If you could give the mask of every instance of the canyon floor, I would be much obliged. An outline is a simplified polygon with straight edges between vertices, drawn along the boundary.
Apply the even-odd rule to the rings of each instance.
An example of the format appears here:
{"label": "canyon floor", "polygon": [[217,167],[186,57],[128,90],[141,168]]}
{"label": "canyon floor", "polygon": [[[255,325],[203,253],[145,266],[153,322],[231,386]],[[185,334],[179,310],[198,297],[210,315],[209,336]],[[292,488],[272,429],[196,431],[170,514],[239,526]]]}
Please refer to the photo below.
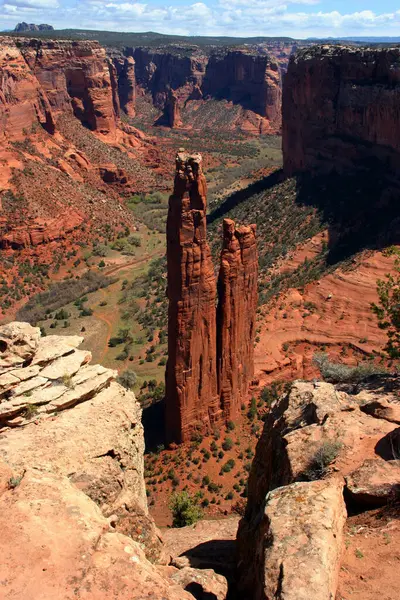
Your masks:
{"label": "canyon floor", "polygon": [[[147,124],[141,119],[132,120],[132,125],[144,127],[146,136],[156,140],[156,148],[163,149],[161,172],[163,184],[138,194],[128,194],[123,190],[113,190],[131,216],[131,224],[120,225],[118,236],[105,231],[84,241],[80,232],[72,245],[64,242],[54,244],[58,258],[42,288],[50,282],[56,287],[72,277],[89,271],[106,279],[106,284],[83,296],[78,292],[66,302],[44,304],[39,296],[40,316],[34,320],[46,334],[80,335],[84,337],[83,348],[91,351],[95,361],[119,371],[133,370],[137,376],[135,391],[143,406],[149,410],[148,422],[159,423],[160,415],[151,404],[163,396],[166,353],[167,302],[165,295],[166,277],[164,232],[174,153],[180,145],[202,151],[208,185],[210,233],[214,258],[219,254],[220,225],[222,216],[232,217],[241,222],[257,222],[260,254],[260,301],[255,352],[255,383],[242,404],[241,416],[231,430],[220,432],[213,437],[197,440],[178,449],[162,449],[160,431],[156,428],[146,456],[146,473],[150,510],[158,525],[166,526],[172,523],[168,500],[174,491],[186,489],[197,496],[205,514],[213,518],[243,511],[247,490],[247,475],[267,406],[263,398],[281,388],[283,383],[298,378],[311,379],[319,374],[312,360],[315,352],[325,351],[337,361],[354,365],[367,360],[380,365],[385,338],[370,310],[370,304],[377,299],[376,282],[393,268],[394,255],[385,251],[361,250],[332,266],[326,263],[330,232],[319,210],[298,201],[292,180],[283,181],[279,170],[281,164],[280,137],[247,137],[233,132],[218,139],[195,131],[166,129]],[[14,279],[22,275],[21,284],[32,279],[29,268],[24,272],[20,267],[32,259],[32,249],[8,250],[2,256],[2,261],[13,265]],[[33,319],[22,299],[3,309],[2,323],[16,318]],[[33,253],[47,258],[51,245],[44,252],[39,246]]]}

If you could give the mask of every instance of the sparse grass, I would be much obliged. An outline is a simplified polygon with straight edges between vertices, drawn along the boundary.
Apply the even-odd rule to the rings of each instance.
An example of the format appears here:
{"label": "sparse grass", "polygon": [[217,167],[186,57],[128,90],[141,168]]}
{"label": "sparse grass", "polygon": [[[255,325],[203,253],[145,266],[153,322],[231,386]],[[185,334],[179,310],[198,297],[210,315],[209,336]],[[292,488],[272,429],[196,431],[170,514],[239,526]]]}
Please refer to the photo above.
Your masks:
{"label": "sparse grass", "polygon": [[337,440],[324,440],[319,446],[310,460],[307,468],[304,473],[304,478],[309,481],[317,480],[323,478],[327,472],[329,466],[337,457],[342,447],[342,443]]}
{"label": "sparse grass", "polygon": [[382,366],[369,362],[361,363],[354,367],[339,363],[334,363],[329,360],[329,356],[325,353],[315,353],[313,359],[314,364],[318,367],[324,380],[334,383],[359,383],[374,375],[382,375],[387,374],[387,370]]}
{"label": "sparse grass", "polygon": [[64,386],[70,389],[73,389],[74,385],[72,380],[72,376],[70,374],[66,373],[62,376],[62,378],[61,379]]}

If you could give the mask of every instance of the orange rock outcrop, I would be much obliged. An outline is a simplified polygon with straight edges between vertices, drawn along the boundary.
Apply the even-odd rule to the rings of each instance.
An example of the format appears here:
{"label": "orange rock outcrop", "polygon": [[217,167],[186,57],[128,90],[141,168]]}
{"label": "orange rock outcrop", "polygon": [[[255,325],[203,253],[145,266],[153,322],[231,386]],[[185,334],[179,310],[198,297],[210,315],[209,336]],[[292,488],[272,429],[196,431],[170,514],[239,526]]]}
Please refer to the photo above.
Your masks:
{"label": "orange rock outcrop", "polygon": [[248,390],[248,386],[254,375],[254,342],[256,323],[258,264],[258,258],[255,225],[235,227],[235,222],[229,219],[223,219],[223,249],[221,255],[221,262],[218,285],[219,302],[217,319],[218,377],[220,400],[225,420],[235,419],[240,411],[240,406]]}
{"label": "orange rock outcrop", "polygon": [[224,243],[219,281],[218,320],[216,310],[217,288],[211,256],[206,237],[206,182],[201,167],[201,155],[190,155],[180,150],[177,155],[174,191],[170,198],[167,225],[167,251],[169,312],[168,317],[168,360],[166,372],[166,438],[168,442],[184,442],[190,440],[195,432],[208,432],[215,424],[229,421],[235,417],[253,375],[253,364],[258,264],[255,225],[236,228],[233,221],[226,219],[224,223]]}
{"label": "orange rock outcrop", "polygon": [[87,41],[46,41],[31,39],[24,39],[19,41],[19,48],[27,64],[39,82],[46,95],[55,114],[71,111],[80,121],[92,130],[106,135],[115,133],[117,125],[116,121],[119,109],[116,75],[115,70],[107,58],[105,50],[97,42]]}

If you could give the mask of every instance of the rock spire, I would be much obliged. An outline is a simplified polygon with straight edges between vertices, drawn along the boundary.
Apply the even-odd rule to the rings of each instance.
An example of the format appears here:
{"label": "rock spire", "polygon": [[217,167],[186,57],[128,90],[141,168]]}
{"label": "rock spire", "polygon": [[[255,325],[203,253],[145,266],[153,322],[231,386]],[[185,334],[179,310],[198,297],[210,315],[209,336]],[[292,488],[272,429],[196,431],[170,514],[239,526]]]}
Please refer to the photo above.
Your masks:
{"label": "rock spire", "polygon": [[223,225],[223,246],[218,286],[218,310],[217,306],[217,284],[206,233],[207,186],[201,166],[202,159],[200,154],[190,154],[181,149],[177,154],[174,190],[170,198],[167,225],[167,251],[169,312],[168,317],[168,361],[166,375],[166,437],[168,442],[184,442],[190,440],[194,433],[209,431],[213,425],[235,418],[253,375],[253,353],[257,299],[258,260],[255,225],[235,227],[234,221],[225,218]]}

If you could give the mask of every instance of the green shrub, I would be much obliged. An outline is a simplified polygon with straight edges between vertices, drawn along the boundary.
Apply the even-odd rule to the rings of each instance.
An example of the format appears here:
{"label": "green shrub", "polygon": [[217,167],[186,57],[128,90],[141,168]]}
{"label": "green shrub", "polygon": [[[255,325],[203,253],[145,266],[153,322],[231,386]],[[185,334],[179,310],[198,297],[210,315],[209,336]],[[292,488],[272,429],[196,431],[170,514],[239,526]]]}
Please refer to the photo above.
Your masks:
{"label": "green shrub", "polygon": [[226,437],[222,444],[222,446],[223,450],[227,451],[232,449],[233,445],[233,441],[230,437]]}
{"label": "green shrub", "polygon": [[173,520],[172,527],[177,528],[184,527],[195,523],[203,516],[200,508],[195,501],[186,491],[181,491],[183,492],[175,493],[170,497],[169,507],[172,513]]}
{"label": "green shrub", "polygon": [[57,320],[66,320],[70,317],[70,313],[65,310],[66,309],[61,309],[61,310],[55,313],[54,318]]}
{"label": "green shrub", "polygon": [[93,248],[93,255],[101,257],[105,257],[107,254],[107,246],[103,244],[95,244]]}

